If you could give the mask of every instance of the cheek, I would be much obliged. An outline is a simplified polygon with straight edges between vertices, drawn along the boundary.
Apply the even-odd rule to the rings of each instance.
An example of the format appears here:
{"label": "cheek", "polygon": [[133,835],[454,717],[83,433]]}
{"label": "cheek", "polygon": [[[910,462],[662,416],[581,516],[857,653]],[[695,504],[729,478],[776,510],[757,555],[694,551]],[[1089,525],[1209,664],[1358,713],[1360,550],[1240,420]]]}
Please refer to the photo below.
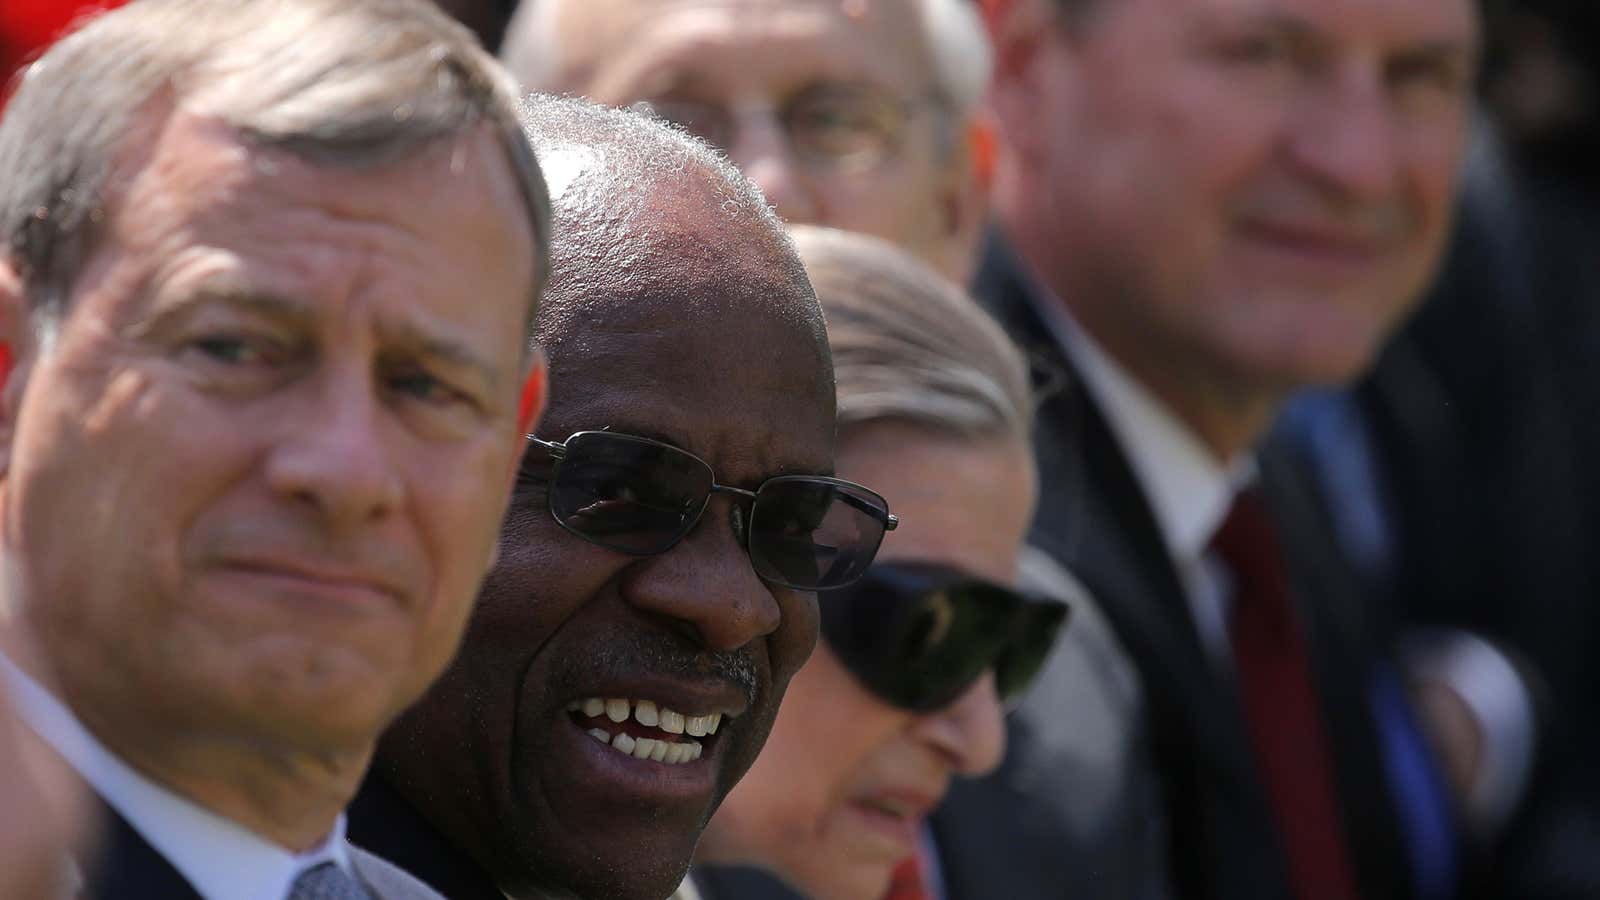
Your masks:
{"label": "cheek", "polygon": [[846,801],[851,785],[860,777],[868,760],[908,727],[909,716],[877,702],[858,685],[822,643],[809,661],[793,679],[766,746],[747,778],[752,793],[760,796],[773,853],[792,843],[812,843],[826,832],[829,817],[837,813]]}
{"label": "cheek", "polygon": [[774,592],[779,602],[782,617],[779,629],[770,640],[771,664],[774,691],[781,691],[802,668],[817,645],[819,618],[816,597],[811,593],[774,588]]}

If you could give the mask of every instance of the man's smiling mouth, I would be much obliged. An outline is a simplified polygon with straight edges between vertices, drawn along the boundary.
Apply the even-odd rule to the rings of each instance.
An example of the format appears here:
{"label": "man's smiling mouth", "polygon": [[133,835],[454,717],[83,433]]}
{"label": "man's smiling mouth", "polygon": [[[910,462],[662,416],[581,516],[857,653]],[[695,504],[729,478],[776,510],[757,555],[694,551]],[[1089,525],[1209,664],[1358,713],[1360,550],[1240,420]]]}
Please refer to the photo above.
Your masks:
{"label": "man's smiling mouth", "polygon": [[710,738],[715,735],[722,722],[723,714],[686,715],[649,700],[591,697],[568,704],[567,710],[589,736],[623,755],[670,765],[687,764],[700,759]]}

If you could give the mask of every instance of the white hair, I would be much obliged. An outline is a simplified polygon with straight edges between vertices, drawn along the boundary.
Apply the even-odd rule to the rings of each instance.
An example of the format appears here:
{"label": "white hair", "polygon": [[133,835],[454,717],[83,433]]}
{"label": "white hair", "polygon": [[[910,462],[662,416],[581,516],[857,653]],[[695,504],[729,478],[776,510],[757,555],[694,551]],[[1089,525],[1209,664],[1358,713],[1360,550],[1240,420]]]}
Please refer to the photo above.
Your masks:
{"label": "white hair", "polygon": [[425,0],[141,0],[98,16],[55,45],[25,72],[0,127],[0,254],[17,269],[36,321],[60,313],[105,216],[111,172],[165,105],[223,121],[252,146],[280,149],[321,165],[370,166],[401,158],[480,126],[490,127],[518,180],[535,236],[538,279],[544,277],[549,228],[548,198],[539,169],[517,120],[517,86],[466,30]]}
{"label": "white hair", "polygon": [[[983,98],[992,72],[992,55],[975,0],[909,0],[915,8],[933,70],[935,90],[948,102],[957,119],[963,122],[974,114]],[[561,42],[553,40],[558,0],[523,0],[507,27],[500,54],[507,67],[529,90],[563,90],[567,86],[552,84],[560,67]]]}

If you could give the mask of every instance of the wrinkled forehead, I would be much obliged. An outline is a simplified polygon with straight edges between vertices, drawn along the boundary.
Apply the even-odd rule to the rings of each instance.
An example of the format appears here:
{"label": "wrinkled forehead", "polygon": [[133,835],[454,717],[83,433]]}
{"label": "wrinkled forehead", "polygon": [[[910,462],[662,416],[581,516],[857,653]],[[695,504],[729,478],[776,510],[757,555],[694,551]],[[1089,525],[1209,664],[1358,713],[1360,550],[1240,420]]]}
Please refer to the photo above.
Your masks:
{"label": "wrinkled forehead", "polygon": [[[1256,25],[1297,31],[1307,38],[1333,43],[1370,44],[1386,51],[1411,49],[1415,45],[1471,45],[1478,39],[1478,4],[1473,0],[1410,0],[1401,4],[1386,0],[1180,0],[1172,12],[1186,13],[1197,24],[1219,27]],[[1136,0],[1148,15],[1161,15],[1157,8],[1167,4],[1150,0]],[[1102,0],[1108,3],[1125,3],[1131,0]]]}
{"label": "wrinkled forehead", "polygon": [[[917,0],[668,0],[658,3],[645,0],[547,0],[557,5],[551,20],[557,40],[559,80],[563,88],[583,88],[609,103],[625,102],[675,86],[655,83],[703,68],[712,79],[724,63],[741,63],[748,77],[770,77],[781,73],[889,83],[932,79],[932,67]],[[773,53],[774,43],[783,46],[783,53]]]}
{"label": "wrinkled forehead", "polygon": [[663,252],[627,268],[631,271],[582,273],[583,265],[560,267],[541,318],[543,338],[550,365],[551,397],[543,428],[558,437],[575,430],[607,427],[662,439],[705,457],[728,476],[757,479],[784,471],[822,472],[831,470],[834,405],[831,365],[814,300],[805,282],[744,262],[718,267],[702,259],[682,259]]}

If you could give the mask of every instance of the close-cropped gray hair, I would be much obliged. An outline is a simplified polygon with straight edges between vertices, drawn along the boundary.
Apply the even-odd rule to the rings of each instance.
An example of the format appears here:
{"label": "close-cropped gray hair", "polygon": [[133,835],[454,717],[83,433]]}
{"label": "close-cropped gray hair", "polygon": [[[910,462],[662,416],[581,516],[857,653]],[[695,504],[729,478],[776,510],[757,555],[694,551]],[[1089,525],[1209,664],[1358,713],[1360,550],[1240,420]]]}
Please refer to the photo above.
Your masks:
{"label": "close-cropped gray hair", "polygon": [[[972,117],[982,101],[992,72],[992,54],[975,0],[909,0],[921,30],[933,70],[935,92],[949,105],[960,122]],[[507,28],[500,56],[511,71],[531,90],[568,90],[572,86],[553,83],[562,68],[562,48],[553,33],[558,0],[522,0]]]}
{"label": "close-cropped gray hair", "polygon": [[[686,132],[639,113],[607,107],[585,99],[533,93],[523,100],[521,115],[525,131],[547,174],[555,224],[551,244],[551,257],[560,267],[564,295],[604,294],[611,288],[601,284],[576,284],[577,279],[626,277],[652,254],[699,255],[715,262],[733,260],[738,249],[716,245],[730,233],[765,235],[793,259],[787,231],[756,185],[722,155]],[[663,192],[696,204],[725,224],[750,223],[750,230],[719,228],[702,233],[692,248],[650,239],[669,226],[661,203]],[[570,310],[555,309],[553,301],[541,315],[536,337],[548,348],[570,332],[564,320]],[[796,262],[792,277],[803,285],[806,276]],[[675,209],[676,214],[692,215],[697,209]],[[821,339],[820,318],[813,327]]]}
{"label": "close-cropped gray hair", "polygon": [[963,438],[1011,438],[1029,444],[1034,406],[1024,357],[998,324],[959,288],[907,252],[878,238],[816,226],[796,225],[789,229],[825,314],[835,373],[840,435],[852,427],[879,421],[900,421]]}
{"label": "close-cropped gray hair", "polygon": [[32,311],[48,317],[60,313],[116,190],[109,182],[117,164],[166,107],[225,122],[250,145],[289,152],[318,165],[361,167],[393,162],[484,125],[491,129],[519,183],[535,238],[535,298],[548,270],[549,207],[544,181],[516,117],[516,84],[464,29],[427,0],[140,0],[96,17],[51,48],[23,74],[0,126],[0,250],[18,271]]}

